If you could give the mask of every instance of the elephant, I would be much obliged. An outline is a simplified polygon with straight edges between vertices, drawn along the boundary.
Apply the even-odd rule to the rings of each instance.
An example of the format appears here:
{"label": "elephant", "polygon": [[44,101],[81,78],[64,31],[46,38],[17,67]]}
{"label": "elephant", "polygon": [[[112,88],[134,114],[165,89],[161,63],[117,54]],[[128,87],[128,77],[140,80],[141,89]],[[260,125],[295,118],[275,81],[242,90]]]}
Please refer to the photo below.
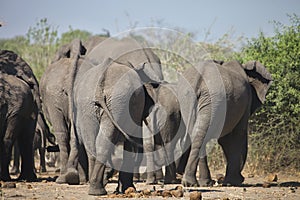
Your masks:
{"label": "elephant", "polygon": [[[83,56],[86,50],[79,39],[75,39],[69,44],[62,46],[55,57],[52,63],[47,67],[40,80],[40,92],[43,105],[43,111],[47,120],[49,121],[52,126],[54,135],[55,135],[57,143],[59,147],[60,167],[60,174],[55,183],[60,183],[79,184],[81,180],[83,182],[87,181],[87,173],[81,173],[80,177],[77,169],[74,170],[77,166],[75,158],[77,155],[77,148],[74,153],[72,146],[75,136],[72,130],[72,120],[70,116],[72,111],[69,102],[70,102],[72,82],[71,76],[74,65],[81,64],[83,60]],[[81,166],[83,169],[87,168],[83,151],[82,155]]]}
{"label": "elephant", "polygon": [[[89,158],[89,179],[90,181],[89,194],[94,195],[102,195],[107,193],[104,187],[104,173],[105,167],[108,163],[113,150],[112,146],[120,142],[124,142],[124,156],[119,177],[119,184],[117,190],[123,192],[129,187],[133,185],[133,172],[127,172],[122,168],[130,166],[130,170],[132,170],[135,157],[125,152],[137,152],[138,148],[142,148],[141,133],[141,124],[147,113],[148,107],[144,108],[149,102],[145,100],[145,90],[142,83],[153,82],[163,82],[163,76],[159,59],[149,48],[145,48],[131,38],[124,38],[120,40],[109,38],[101,43],[96,47],[85,57],[83,63],[73,72],[74,94],[73,100],[74,106],[75,129],[80,140],[84,145]],[[131,115],[133,122],[127,123]],[[103,138],[102,134],[107,135],[108,139]],[[129,115],[122,119],[122,116],[127,113]],[[136,141],[130,135],[134,133],[134,134]],[[119,79],[126,82],[124,83],[117,81]],[[128,127],[130,123],[133,127]]]}
{"label": "elephant", "polygon": [[[55,145],[55,138],[53,134],[51,133],[48,125],[43,115],[39,114],[38,113],[37,123],[34,136],[33,143],[33,151],[37,150],[39,151],[40,165],[40,172],[46,172],[45,152],[46,150],[46,142],[48,141],[50,144]],[[19,162],[20,160],[20,154],[17,142],[14,145],[13,161],[13,165],[10,174],[17,175],[20,171],[19,166],[20,166]]]}
{"label": "elephant", "polygon": [[[0,53],[0,120],[0,138],[1,136],[0,144],[0,157],[1,161],[0,168],[0,180],[7,181],[11,180],[9,173],[9,165],[11,157],[12,146],[17,139],[19,145],[22,161],[21,168],[21,172],[18,178],[20,180],[32,181],[37,179],[36,175],[34,171],[33,160],[33,151],[32,147],[38,112],[38,105],[37,101],[39,101],[34,90],[37,85],[34,85],[35,78],[28,64],[20,57],[12,51],[2,50]],[[23,72],[22,69],[26,69]]]}
{"label": "elephant", "polygon": [[[32,70],[28,64],[19,56],[13,52],[11,51],[6,50],[2,50],[0,51],[1,57],[1,66],[0,71],[3,73],[15,76],[25,82],[30,88],[33,95],[34,100],[36,103],[38,107],[38,119],[39,123],[38,123],[42,128],[44,130],[49,129],[49,128],[45,120],[44,115],[42,111],[42,107],[39,90],[39,85],[37,80]],[[55,137],[49,133],[51,132],[47,132],[48,139],[54,143],[55,138],[53,138]],[[15,156],[19,156],[18,152]],[[17,172],[18,170],[14,171]]]}
{"label": "elephant", "polygon": [[[181,108],[181,112],[186,128],[186,133],[191,142],[190,147],[191,148],[182,180],[183,186],[207,186],[213,184],[207,162],[206,147],[207,142],[213,139],[217,139],[223,150],[227,162],[226,173],[223,184],[226,185],[241,185],[245,178],[240,174],[246,161],[247,151],[247,142],[248,120],[258,107],[264,103],[267,92],[272,82],[271,75],[261,63],[257,61],[252,61],[242,65],[237,61],[222,62],[212,61],[202,61],[197,65],[187,69],[183,72],[178,81],[178,96]],[[196,177],[196,171],[199,162],[199,167],[200,176],[198,184]]]}
{"label": "elephant", "polygon": [[166,163],[166,170],[164,180],[164,184],[177,183],[176,174],[176,168],[175,161],[180,157],[175,155],[175,150],[177,142],[183,135],[183,124],[181,124],[181,118],[180,107],[176,93],[177,86],[174,84],[164,82],[159,84],[157,83],[144,84],[148,95],[153,101],[154,106],[152,107],[149,115],[146,119],[146,126],[143,126],[143,139],[144,153],[146,154],[147,170],[147,177],[146,184],[155,184],[162,177],[161,166],[155,166],[155,158],[159,157],[163,157],[162,164]]}

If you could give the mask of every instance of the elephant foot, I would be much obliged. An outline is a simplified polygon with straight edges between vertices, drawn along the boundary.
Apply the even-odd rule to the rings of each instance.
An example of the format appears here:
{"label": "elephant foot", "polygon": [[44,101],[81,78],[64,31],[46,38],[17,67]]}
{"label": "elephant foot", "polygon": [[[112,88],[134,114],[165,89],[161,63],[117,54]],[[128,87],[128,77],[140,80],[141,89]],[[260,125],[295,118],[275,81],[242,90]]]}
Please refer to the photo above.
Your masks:
{"label": "elephant foot", "polygon": [[80,183],[80,179],[78,171],[75,169],[68,169],[68,170],[65,176],[66,182],[67,183],[70,185],[78,185]]}
{"label": "elephant foot", "polygon": [[47,172],[46,168],[45,167],[41,167],[40,172],[45,173],[43,172]]}
{"label": "elephant foot", "polygon": [[58,176],[55,182],[59,184],[63,184],[67,183],[66,180],[65,174],[60,174],[62,175]]}
{"label": "elephant foot", "polygon": [[234,177],[225,177],[224,182],[223,180],[222,186],[241,186],[244,180],[244,177],[242,175],[238,175]]}
{"label": "elephant foot", "polygon": [[184,175],[182,179],[182,183],[184,187],[198,187],[199,185],[197,181],[195,176],[189,176],[185,174]]}
{"label": "elephant foot", "polygon": [[56,180],[56,183],[60,184],[64,184],[66,183],[70,185],[78,185],[80,182],[79,174],[77,170],[75,169],[68,169],[68,170],[65,174],[61,174]]}
{"label": "elephant foot", "polygon": [[180,184],[180,180],[178,179],[165,179],[164,182],[164,184]]}
{"label": "elephant foot", "polygon": [[106,193],[108,192],[104,189],[106,188],[101,187],[103,188],[95,187],[94,187],[90,185],[88,193],[90,195],[99,196],[108,194]]}
{"label": "elephant foot", "polygon": [[33,173],[22,173],[21,171],[21,173],[17,180],[23,180],[31,182],[33,182],[37,180],[37,178],[36,174],[32,172]]}
{"label": "elephant foot", "polygon": [[18,168],[14,166],[10,171],[10,174],[13,175],[18,175],[20,172],[19,168]]}
{"label": "elephant foot", "polygon": [[199,183],[200,187],[212,187],[215,183],[215,181],[211,179],[201,179],[200,177]]}

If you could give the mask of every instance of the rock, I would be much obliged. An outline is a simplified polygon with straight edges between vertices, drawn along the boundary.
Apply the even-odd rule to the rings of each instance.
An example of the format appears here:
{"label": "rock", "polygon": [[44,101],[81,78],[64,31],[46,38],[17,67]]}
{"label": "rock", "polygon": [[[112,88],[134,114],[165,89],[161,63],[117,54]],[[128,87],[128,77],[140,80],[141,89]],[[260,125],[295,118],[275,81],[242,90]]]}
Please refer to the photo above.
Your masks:
{"label": "rock", "polygon": [[202,199],[202,195],[201,192],[195,191],[193,192],[191,192],[190,195],[190,200],[201,200]]}
{"label": "rock", "polygon": [[137,190],[133,187],[130,187],[125,190],[125,194],[127,195],[131,193],[135,193],[136,191]]}
{"label": "rock", "polygon": [[177,186],[176,185],[175,190],[182,190],[183,192],[183,186]]}
{"label": "rock", "polygon": [[184,195],[184,193],[182,189],[178,189],[180,190],[172,190],[170,191],[172,196],[177,198],[185,196]]}
{"label": "rock", "polygon": [[172,195],[170,191],[168,190],[164,190],[161,195],[163,196],[161,197],[172,197]]}
{"label": "rock", "polygon": [[29,184],[27,186],[28,189],[33,189],[33,186]]}
{"label": "rock", "polygon": [[162,194],[162,192],[157,190],[156,190],[152,192],[151,191],[151,196],[161,196]]}
{"label": "rock", "polygon": [[145,196],[150,196],[151,195],[151,191],[148,189],[144,189],[141,193]]}
{"label": "rock", "polygon": [[277,182],[278,178],[277,174],[272,174],[268,175],[265,179],[265,181],[270,182]]}
{"label": "rock", "polygon": [[295,190],[298,189],[294,187],[290,187],[290,191],[291,193],[295,193]]}
{"label": "rock", "polygon": [[216,176],[217,182],[218,184],[222,184],[223,183],[225,178],[223,174],[217,174]]}
{"label": "rock", "polygon": [[2,188],[16,188],[16,183],[12,182],[5,182],[2,184]]}

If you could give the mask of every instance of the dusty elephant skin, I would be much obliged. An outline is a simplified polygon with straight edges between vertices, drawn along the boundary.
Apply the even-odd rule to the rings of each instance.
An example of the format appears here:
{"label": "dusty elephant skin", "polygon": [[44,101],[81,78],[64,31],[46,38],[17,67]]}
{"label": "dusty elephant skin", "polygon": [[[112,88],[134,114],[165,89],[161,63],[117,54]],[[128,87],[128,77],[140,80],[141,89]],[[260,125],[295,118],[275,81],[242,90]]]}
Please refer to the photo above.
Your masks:
{"label": "dusty elephant skin", "polygon": [[[163,78],[159,59],[150,49],[144,48],[134,40],[129,38],[118,40],[112,39],[106,40],[95,47],[85,59],[83,63],[77,68],[73,74],[74,82],[74,115],[76,119],[76,130],[79,136],[82,140],[89,157],[89,171],[90,187],[89,194],[96,195],[102,195],[107,193],[104,188],[105,182],[103,175],[106,163],[111,158],[114,146],[119,141],[124,142],[124,147],[123,162],[120,170],[118,191],[124,192],[127,188],[133,186],[133,174],[135,152],[137,151],[137,146],[141,146],[141,124],[145,114],[144,110],[147,110],[149,106],[145,100],[145,90],[143,84],[150,81],[157,82],[161,82]],[[132,140],[136,137],[137,141]],[[97,145],[93,144],[96,140]]]}
{"label": "dusty elephant skin", "polygon": [[[75,138],[71,114],[72,111],[70,103],[72,84],[71,74],[74,68],[82,63],[83,59],[83,55],[86,51],[85,47],[82,45],[80,40],[76,39],[69,44],[61,47],[61,48],[57,53],[55,58],[51,65],[47,67],[40,81],[40,91],[43,104],[43,110],[47,119],[52,125],[57,144],[59,145],[60,153],[60,175],[55,182],[60,183],[79,184],[80,181],[87,181],[87,175],[82,172],[80,177],[77,168],[78,157],[77,154],[78,149],[74,145]],[[80,161],[82,161],[80,166],[84,169],[86,169],[85,153],[80,151]]]}
{"label": "dusty elephant skin", "polygon": [[0,76],[0,135],[1,138],[0,143],[0,153],[1,165],[0,180],[7,181],[11,179],[9,173],[9,165],[11,157],[12,146],[17,139],[18,142],[22,160],[21,173],[18,179],[32,181],[36,179],[36,176],[34,172],[33,150],[32,148],[34,133],[36,125],[38,110],[38,105],[35,98],[37,97],[32,88],[33,86],[27,78],[32,74],[33,74],[29,66],[16,54],[10,51],[0,51],[0,67],[1,71]]}
{"label": "dusty elephant skin", "polygon": [[162,168],[161,164],[156,164],[155,158],[154,154],[160,154],[156,157],[161,157],[164,163],[166,163],[166,170],[164,180],[164,184],[176,183],[177,181],[176,177],[175,152],[174,153],[175,146],[178,140],[182,137],[182,133],[179,129],[181,124],[181,118],[179,102],[178,102],[176,94],[176,85],[168,83],[162,83],[158,84],[153,83],[151,84],[146,84],[145,87],[149,96],[153,101],[154,105],[151,109],[150,115],[146,118],[146,126],[148,127],[143,127],[143,141],[144,151],[146,155],[147,167],[147,177],[146,184],[154,184],[158,182],[161,174],[160,169]]}
{"label": "dusty elephant skin", "polygon": [[[123,161],[119,175],[119,185],[117,190],[123,192],[129,187],[133,187],[133,173],[131,171],[135,165],[134,161],[135,153],[135,148],[141,137],[141,126],[145,102],[145,94],[143,86],[139,77],[135,70],[131,67],[117,63],[113,61],[108,61],[101,65],[90,69],[79,79],[74,89],[74,106],[76,122],[76,129],[79,137],[81,137],[87,151],[89,159],[89,177],[90,181],[89,194],[94,195],[102,195],[106,194],[103,181],[105,165],[112,155],[113,149],[115,144],[120,141],[124,141],[124,148]],[[136,142],[133,138],[137,138]],[[86,90],[87,87],[91,89]]]}
{"label": "dusty elephant skin", "polygon": [[190,135],[191,139],[191,150],[185,170],[182,182],[185,186],[197,186],[196,171],[199,162],[200,179],[199,182],[202,187],[213,184],[207,163],[207,159],[205,149],[206,144],[211,138],[216,138],[223,149],[227,161],[226,176],[225,174],[224,184],[239,185],[245,180],[241,173],[246,160],[247,148],[247,136],[248,120],[252,113],[264,102],[266,93],[272,81],[270,73],[266,70],[264,66],[258,62],[249,62],[243,66],[235,60],[227,63],[209,61],[205,61],[192,68],[188,68],[182,75],[178,83],[178,91],[183,119],[187,127],[187,131]]}

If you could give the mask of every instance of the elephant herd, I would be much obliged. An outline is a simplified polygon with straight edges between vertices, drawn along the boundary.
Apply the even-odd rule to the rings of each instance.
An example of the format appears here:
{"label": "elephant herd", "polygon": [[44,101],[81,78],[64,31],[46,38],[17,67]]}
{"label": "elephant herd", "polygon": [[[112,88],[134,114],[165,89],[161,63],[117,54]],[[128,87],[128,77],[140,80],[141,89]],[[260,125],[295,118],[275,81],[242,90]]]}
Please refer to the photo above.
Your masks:
{"label": "elephant herd", "polygon": [[[272,80],[271,75],[259,61],[252,61],[242,65],[237,61],[224,62],[211,60],[199,62],[196,66],[188,68],[179,75],[177,83],[168,83],[164,79],[160,60],[151,48],[145,47],[132,38],[109,38],[93,37],[84,43],[77,39],[61,47],[52,63],[48,66],[38,83],[27,63],[13,52],[4,50],[0,51],[0,139],[0,179],[4,181],[10,180],[8,169],[11,157],[12,145],[17,141],[22,161],[19,179],[32,180],[36,179],[33,157],[33,140],[36,127],[47,126],[45,118],[51,124],[60,152],[60,174],[56,180],[57,183],[77,184],[89,181],[89,195],[106,195],[105,185],[108,181],[108,170],[115,170],[119,172],[117,192],[124,192],[127,188],[132,187],[134,174],[138,172],[137,166],[146,163],[147,184],[153,184],[163,178],[161,170],[162,165],[166,166],[164,173],[164,183],[177,183],[176,174],[182,168],[183,176],[181,182],[184,186],[209,186],[213,184],[207,161],[206,144],[212,139],[217,139],[223,150],[227,163],[224,185],[241,185],[245,178],[241,174],[247,155],[247,144],[248,120],[251,115],[264,101]],[[197,181],[196,174],[198,165],[200,174]]]}

